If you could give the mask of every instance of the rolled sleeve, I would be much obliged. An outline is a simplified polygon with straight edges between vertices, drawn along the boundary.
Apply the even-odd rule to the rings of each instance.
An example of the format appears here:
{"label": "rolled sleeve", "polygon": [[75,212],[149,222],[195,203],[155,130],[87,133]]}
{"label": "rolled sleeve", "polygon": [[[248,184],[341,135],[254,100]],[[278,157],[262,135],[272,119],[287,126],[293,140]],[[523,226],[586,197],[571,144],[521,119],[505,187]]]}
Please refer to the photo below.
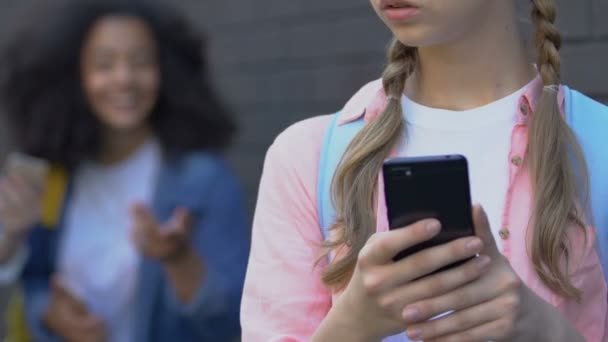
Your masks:
{"label": "rolled sleeve", "polygon": [[211,317],[229,311],[229,304],[222,293],[226,287],[225,283],[221,281],[221,275],[208,269],[207,271],[204,280],[191,301],[185,303],[178,299],[176,293],[171,287],[167,287],[165,293],[172,310],[184,317],[197,317],[196,321],[204,321],[207,317]]}
{"label": "rolled sleeve", "polygon": [[177,315],[199,340],[230,340],[240,335],[239,310],[250,243],[250,230],[246,219],[241,188],[231,170],[221,162],[217,162],[209,175],[208,186],[197,196],[205,196],[200,201],[206,203],[201,210],[193,235],[193,243],[205,266],[204,277],[192,300],[186,303],[179,300],[173,288],[169,285],[166,292],[168,309]]}

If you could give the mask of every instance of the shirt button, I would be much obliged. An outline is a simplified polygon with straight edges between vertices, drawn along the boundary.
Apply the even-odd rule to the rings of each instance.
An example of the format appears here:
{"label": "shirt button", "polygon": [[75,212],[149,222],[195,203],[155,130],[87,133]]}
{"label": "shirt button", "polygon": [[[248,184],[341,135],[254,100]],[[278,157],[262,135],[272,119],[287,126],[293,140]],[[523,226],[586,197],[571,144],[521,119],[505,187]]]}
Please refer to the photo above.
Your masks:
{"label": "shirt button", "polygon": [[507,240],[510,236],[510,232],[508,228],[504,228],[499,231],[499,236],[500,236],[502,240]]}
{"label": "shirt button", "polygon": [[530,111],[529,107],[524,101],[520,106],[520,111],[522,115],[527,116],[529,115],[529,111]]}
{"label": "shirt button", "polygon": [[518,167],[522,165],[523,161],[523,159],[519,156],[514,156],[513,158],[512,156],[511,163],[514,165]]}

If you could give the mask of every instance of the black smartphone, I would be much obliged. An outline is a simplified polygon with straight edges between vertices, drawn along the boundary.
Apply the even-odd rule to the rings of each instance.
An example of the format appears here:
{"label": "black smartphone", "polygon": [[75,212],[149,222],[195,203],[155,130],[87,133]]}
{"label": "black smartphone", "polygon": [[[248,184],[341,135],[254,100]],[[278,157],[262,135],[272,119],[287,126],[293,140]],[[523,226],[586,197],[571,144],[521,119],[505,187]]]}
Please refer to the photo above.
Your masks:
{"label": "black smartphone", "polygon": [[[383,168],[385,195],[389,225],[390,229],[402,228],[424,219],[434,218],[440,221],[442,226],[441,232],[433,238],[403,251],[395,257],[396,261],[422,250],[449,242],[456,239],[474,235],[470,189],[467,161],[465,157],[460,155],[437,156],[402,158],[395,158],[385,161]],[[448,266],[455,266],[465,261]]]}

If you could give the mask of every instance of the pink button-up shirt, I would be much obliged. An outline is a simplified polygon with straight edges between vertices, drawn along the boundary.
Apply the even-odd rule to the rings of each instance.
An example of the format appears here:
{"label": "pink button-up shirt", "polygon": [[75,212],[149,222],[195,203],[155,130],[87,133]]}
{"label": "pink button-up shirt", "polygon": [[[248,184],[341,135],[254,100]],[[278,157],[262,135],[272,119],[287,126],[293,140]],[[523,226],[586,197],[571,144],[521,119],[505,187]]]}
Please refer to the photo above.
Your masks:
{"label": "pink button-up shirt", "polygon": [[[302,121],[292,126],[280,135],[268,151],[261,181],[253,229],[252,246],[242,304],[241,319],[244,342],[291,341],[306,341],[310,339],[330,309],[334,295],[321,281],[322,264],[314,266],[321,252],[320,245],[322,239],[317,212],[317,183],[320,153],[325,132],[330,123],[330,116],[321,116]],[[571,245],[570,265],[571,279],[583,294],[580,302],[565,299],[555,294],[545,286],[536,273],[527,251],[530,246],[532,232],[528,228],[532,205],[532,186],[530,172],[525,162],[528,138],[528,120],[542,91],[542,81],[538,79],[532,83],[521,97],[517,110],[519,121],[513,130],[509,160],[509,184],[502,222],[503,252],[524,283],[543,299],[558,309],[578,330],[590,342],[608,341],[608,292],[595,246],[596,231],[591,227],[587,228],[586,240],[582,229],[572,226],[568,232]],[[380,81],[374,81],[361,89],[346,105],[342,111],[339,123],[343,124],[363,117],[366,122],[373,120],[387,103]],[[388,225],[382,184],[380,183],[377,208],[377,232],[388,231]],[[563,96],[560,91],[559,101],[563,106]]]}

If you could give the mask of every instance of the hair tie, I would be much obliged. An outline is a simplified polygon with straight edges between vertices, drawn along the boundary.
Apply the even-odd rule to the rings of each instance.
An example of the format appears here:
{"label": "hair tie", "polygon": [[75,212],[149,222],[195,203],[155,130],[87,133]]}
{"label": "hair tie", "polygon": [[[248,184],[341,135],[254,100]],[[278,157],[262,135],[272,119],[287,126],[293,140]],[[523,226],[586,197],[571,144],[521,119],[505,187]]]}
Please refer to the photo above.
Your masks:
{"label": "hair tie", "polygon": [[402,99],[398,96],[394,95],[390,94],[392,95],[388,95],[387,98],[389,101],[392,100],[400,101]]}
{"label": "hair tie", "polygon": [[556,93],[560,91],[559,90],[560,86],[555,84],[551,85],[545,85],[543,88],[543,90],[546,90],[551,91]]}

